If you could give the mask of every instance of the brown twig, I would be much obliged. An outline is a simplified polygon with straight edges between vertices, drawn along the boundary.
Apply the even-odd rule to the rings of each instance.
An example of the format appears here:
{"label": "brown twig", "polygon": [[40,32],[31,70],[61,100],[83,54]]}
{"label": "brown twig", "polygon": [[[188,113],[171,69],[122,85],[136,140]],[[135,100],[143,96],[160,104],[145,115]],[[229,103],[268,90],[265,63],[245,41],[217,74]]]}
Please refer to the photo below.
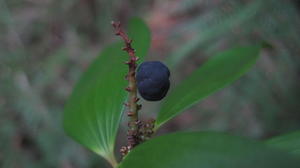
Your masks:
{"label": "brown twig", "polygon": [[129,92],[129,96],[128,101],[125,105],[129,110],[127,114],[130,119],[129,124],[128,122],[129,129],[127,133],[128,144],[129,145],[121,148],[121,152],[124,156],[125,155],[135,146],[139,144],[139,125],[140,121],[138,119],[138,111],[140,110],[141,106],[142,105],[137,104],[137,103],[139,99],[137,96],[137,90],[135,74],[136,73],[137,63],[138,58],[135,54],[135,50],[133,49],[131,45],[132,41],[122,29],[121,26],[120,22],[112,22],[112,26],[113,26],[115,30],[115,34],[123,39],[125,46],[123,49],[125,51],[129,54],[129,61],[125,63],[129,66],[129,71],[125,78],[129,81],[129,85],[124,89]]}

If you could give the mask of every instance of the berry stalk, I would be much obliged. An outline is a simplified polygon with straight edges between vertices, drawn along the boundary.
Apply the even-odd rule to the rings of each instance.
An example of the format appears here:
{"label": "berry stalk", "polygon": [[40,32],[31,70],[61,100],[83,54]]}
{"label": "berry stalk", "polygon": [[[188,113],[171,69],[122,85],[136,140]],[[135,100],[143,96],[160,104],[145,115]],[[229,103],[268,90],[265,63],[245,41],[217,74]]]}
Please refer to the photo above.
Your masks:
{"label": "berry stalk", "polygon": [[112,22],[112,26],[113,26],[115,30],[115,34],[123,39],[125,46],[123,49],[125,51],[129,54],[129,60],[124,64],[127,64],[129,69],[129,73],[125,76],[129,83],[125,90],[129,92],[129,95],[128,102],[124,105],[128,107],[128,111],[127,114],[130,119],[129,123],[128,124],[129,129],[127,133],[128,146],[121,147],[121,151],[122,155],[126,155],[133,147],[139,144],[139,139],[138,135],[139,129],[139,125],[140,121],[138,119],[138,111],[142,108],[140,107],[142,106],[137,103],[139,99],[137,96],[137,89],[135,73],[136,73],[137,63],[138,58],[135,54],[135,50],[133,49],[131,45],[132,41],[124,31],[122,30],[120,22]]}

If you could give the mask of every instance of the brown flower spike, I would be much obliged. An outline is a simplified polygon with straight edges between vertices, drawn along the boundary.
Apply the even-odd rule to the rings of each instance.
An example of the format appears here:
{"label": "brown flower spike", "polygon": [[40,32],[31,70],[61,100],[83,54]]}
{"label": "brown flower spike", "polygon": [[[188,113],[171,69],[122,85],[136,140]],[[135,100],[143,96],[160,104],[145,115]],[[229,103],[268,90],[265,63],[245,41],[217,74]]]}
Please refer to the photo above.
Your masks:
{"label": "brown flower spike", "polygon": [[127,146],[123,146],[120,150],[120,151],[123,156],[125,155],[137,145],[144,141],[149,139],[153,133],[154,125],[155,120],[151,119],[149,121],[143,122],[138,119],[138,111],[141,109],[142,105],[137,103],[140,100],[137,96],[137,92],[136,77],[135,75],[137,66],[137,62],[139,58],[135,55],[135,51],[132,47],[131,45],[132,41],[122,29],[121,26],[120,22],[112,22],[112,26],[113,26],[115,30],[115,34],[123,39],[125,46],[123,49],[125,51],[129,54],[129,61],[125,62],[125,64],[127,64],[129,68],[129,72],[128,73],[125,77],[125,79],[129,81],[129,85],[124,89],[129,92],[129,95],[128,102],[124,103],[124,104],[128,109],[128,110],[127,114],[130,119],[128,126],[129,128],[127,134],[127,139],[128,143]]}
{"label": "brown flower spike", "polygon": [[130,120],[128,124],[129,128],[127,135],[128,145],[121,148],[121,153],[124,155],[128,153],[131,149],[139,143],[138,140],[138,127],[137,123],[139,122],[138,117],[138,110],[140,109],[140,105],[136,104],[139,99],[137,97],[137,90],[135,74],[137,66],[137,62],[138,58],[135,54],[135,50],[133,49],[131,45],[132,41],[127,35],[121,28],[121,26],[120,22],[112,22],[112,25],[115,29],[115,34],[123,39],[125,46],[123,49],[125,51],[129,54],[129,60],[124,64],[127,64],[129,68],[129,71],[125,78],[129,81],[129,85],[124,89],[129,92],[129,97],[128,102],[124,105],[128,107],[128,110],[127,115],[129,116]]}

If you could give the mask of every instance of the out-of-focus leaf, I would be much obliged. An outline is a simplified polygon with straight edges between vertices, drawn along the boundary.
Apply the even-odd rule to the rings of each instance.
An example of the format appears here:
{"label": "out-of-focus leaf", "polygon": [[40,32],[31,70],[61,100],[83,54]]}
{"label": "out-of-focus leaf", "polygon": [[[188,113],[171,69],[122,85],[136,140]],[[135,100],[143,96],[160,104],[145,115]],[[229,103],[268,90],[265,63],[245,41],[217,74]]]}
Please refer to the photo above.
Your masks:
{"label": "out-of-focus leaf", "polygon": [[289,152],[295,155],[299,158],[300,158],[300,131],[295,132],[284,135],[275,137],[270,139],[266,141],[266,144],[272,147],[276,147],[276,148],[284,150]]}
{"label": "out-of-focus leaf", "polygon": [[130,152],[120,164],[119,168],[181,168],[185,167],[190,168],[264,168],[282,168],[284,167],[295,168],[299,167],[300,161],[289,154],[276,149],[270,148],[262,143],[238,137],[226,135],[222,133],[204,132],[196,132],[194,133],[177,133],[159,137],[148,141],[140,145]]}
{"label": "out-of-focus leaf", "polygon": [[[172,53],[170,57],[167,58],[166,62],[168,66],[172,68],[180,63],[184,59],[188,58],[192,52],[209,43],[213,40],[221,37],[240,25],[244,25],[249,22],[253,24],[253,22],[250,22],[257,14],[258,11],[263,8],[263,1],[252,1],[244,6],[238,5],[231,8],[239,8],[232,11],[231,15],[217,8],[210,10],[210,16],[212,17],[207,17],[207,15],[201,15],[193,20],[189,21],[184,24],[183,29],[190,26],[197,30],[194,37],[182,45]],[[228,2],[229,7],[233,2]],[[247,27],[243,29],[249,29]],[[183,33],[182,31],[179,33]],[[183,30],[184,31],[188,30]]]}
{"label": "out-of-focus leaf", "polygon": [[[114,149],[115,140],[123,109],[123,103],[128,95],[124,89],[127,85],[127,82],[124,78],[127,72],[127,66],[123,64],[128,58],[127,53],[121,50],[124,42],[120,42],[112,45],[104,49],[100,56],[97,58],[83,75],[77,84],[65,108],[64,117],[64,128],[68,135],[84,146],[107,159],[111,164],[115,165],[116,163],[115,158],[113,153]],[[134,41],[133,47],[139,47],[139,56],[142,61],[147,52],[150,44],[150,33],[145,23],[139,19],[132,19],[129,24],[129,31]]]}
{"label": "out-of-focus leaf", "polygon": [[210,59],[190,76],[171,91],[162,105],[160,112],[159,112],[156,124],[156,129],[164,123],[170,119],[174,117],[184,110],[196,103],[200,100],[215,92],[231,83],[240,77],[249,70],[251,66],[255,63],[258,57],[260,49],[260,46],[251,46],[249,47],[240,47],[231,49],[220,53]]}

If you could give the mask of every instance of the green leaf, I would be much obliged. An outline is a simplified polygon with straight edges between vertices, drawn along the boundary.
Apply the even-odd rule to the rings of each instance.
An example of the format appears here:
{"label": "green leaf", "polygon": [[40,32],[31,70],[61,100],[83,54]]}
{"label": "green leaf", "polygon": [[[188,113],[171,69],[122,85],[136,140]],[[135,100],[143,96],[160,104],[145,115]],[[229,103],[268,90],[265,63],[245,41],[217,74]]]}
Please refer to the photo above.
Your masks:
{"label": "green leaf", "polygon": [[284,135],[278,136],[270,139],[266,141],[266,144],[272,147],[273,147],[284,150],[291,153],[295,155],[300,159],[300,131],[295,132]]}
{"label": "green leaf", "polygon": [[210,59],[185,80],[176,87],[172,89],[166,99],[163,103],[156,122],[156,129],[160,127],[164,123],[179,114],[179,113],[193,105],[209,95],[226,86],[242,76],[246,72],[250,69],[250,68],[256,61],[258,57],[260,49],[260,46],[251,46],[249,47],[240,47],[231,49],[220,53]]}
{"label": "green leaf", "polygon": [[[150,48],[151,39],[151,35],[150,30],[144,22],[139,18],[132,18],[129,23],[128,27],[129,31],[128,33],[129,37],[133,40],[132,45],[133,47],[136,51],[136,56],[141,57],[139,56],[143,57],[148,53],[148,49]],[[141,60],[140,62],[142,62]]]}
{"label": "green leaf", "polygon": [[65,108],[64,117],[64,128],[66,133],[81,144],[98,154],[101,155],[112,162],[114,162],[114,158],[113,151],[116,134],[122,113],[123,109],[122,103],[125,101],[127,94],[124,90],[127,83],[124,79],[127,70],[123,63],[126,60],[127,56],[125,52],[119,51],[123,44],[119,43],[110,46],[103,50],[102,54],[97,58],[83,75],[76,86]]}
{"label": "green leaf", "polygon": [[152,139],[134,148],[124,159],[119,166],[119,168],[184,168],[182,167],[191,168],[268,168],[285,168],[283,167],[295,168],[299,167],[300,161],[294,158],[293,155],[271,148],[270,148],[262,143],[238,137],[226,135],[222,133],[204,132],[196,132],[192,133],[179,133],[171,134]]}
{"label": "green leaf", "polygon": [[[102,156],[108,160],[112,165],[116,165],[115,157],[113,153],[115,144],[116,135],[121,118],[123,109],[123,104],[127,97],[127,93],[124,89],[127,85],[128,81],[125,80],[125,76],[128,68],[124,63],[128,58],[127,53],[121,50],[124,42],[119,42],[104,49],[100,56],[96,59],[82,76],[76,85],[65,108],[64,115],[64,128],[67,134],[75,140],[89,149]],[[145,23],[139,19],[130,20],[129,27],[129,31],[134,40],[133,47],[139,47],[139,56],[142,60],[147,53],[150,43],[150,33]]]}

